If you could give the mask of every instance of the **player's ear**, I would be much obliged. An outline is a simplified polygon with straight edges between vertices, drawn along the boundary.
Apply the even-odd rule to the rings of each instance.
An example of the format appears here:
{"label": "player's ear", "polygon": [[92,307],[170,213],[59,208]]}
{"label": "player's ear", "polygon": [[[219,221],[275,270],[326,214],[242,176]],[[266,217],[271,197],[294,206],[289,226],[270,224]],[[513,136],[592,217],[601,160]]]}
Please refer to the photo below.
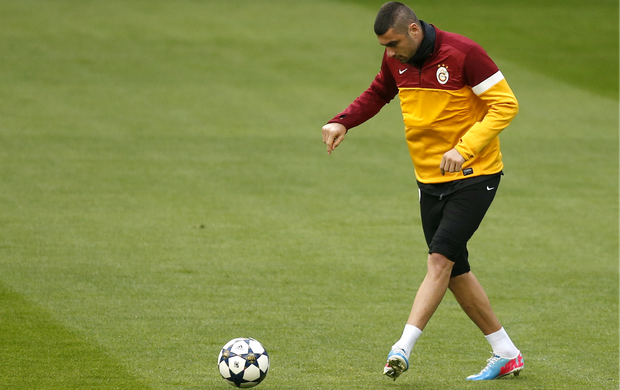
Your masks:
{"label": "player's ear", "polygon": [[408,31],[411,37],[414,38],[419,34],[420,27],[415,23],[411,23],[409,26],[409,27]]}

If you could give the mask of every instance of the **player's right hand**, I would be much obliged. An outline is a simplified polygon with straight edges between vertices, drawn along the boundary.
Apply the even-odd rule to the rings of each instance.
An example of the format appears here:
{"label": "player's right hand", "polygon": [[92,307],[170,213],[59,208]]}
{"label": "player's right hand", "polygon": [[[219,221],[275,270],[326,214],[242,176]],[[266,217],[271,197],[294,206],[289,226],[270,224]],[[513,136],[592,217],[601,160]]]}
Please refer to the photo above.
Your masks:
{"label": "player's right hand", "polygon": [[328,123],[322,127],[322,131],[323,141],[327,146],[327,151],[329,155],[343,140],[346,134],[347,130],[342,124],[336,123]]}

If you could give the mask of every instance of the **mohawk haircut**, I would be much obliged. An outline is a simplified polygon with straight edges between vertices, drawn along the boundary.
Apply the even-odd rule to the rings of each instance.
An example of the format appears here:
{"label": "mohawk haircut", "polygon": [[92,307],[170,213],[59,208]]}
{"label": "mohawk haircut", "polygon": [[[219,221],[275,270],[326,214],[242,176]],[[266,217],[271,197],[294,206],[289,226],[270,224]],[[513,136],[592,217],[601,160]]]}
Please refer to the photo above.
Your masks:
{"label": "mohawk haircut", "polygon": [[413,10],[407,6],[399,2],[395,2],[391,1],[384,4],[380,9],[376,17],[374,25],[374,31],[377,36],[382,36],[392,27],[396,33],[403,34],[407,31],[411,23],[419,24],[419,20]]}

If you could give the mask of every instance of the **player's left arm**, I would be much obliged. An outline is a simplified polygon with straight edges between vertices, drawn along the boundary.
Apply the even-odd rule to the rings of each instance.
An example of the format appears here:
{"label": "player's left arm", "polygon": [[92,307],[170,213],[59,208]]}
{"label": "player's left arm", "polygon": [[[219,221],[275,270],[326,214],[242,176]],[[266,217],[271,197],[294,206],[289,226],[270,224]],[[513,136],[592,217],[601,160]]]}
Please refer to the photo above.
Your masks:
{"label": "player's left arm", "polygon": [[518,112],[519,108],[517,100],[514,94],[499,69],[497,72],[472,88],[479,98],[487,104],[488,110],[482,121],[475,123],[459,141],[455,148],[467,161],[479,153],[503,130],[509,125]]}

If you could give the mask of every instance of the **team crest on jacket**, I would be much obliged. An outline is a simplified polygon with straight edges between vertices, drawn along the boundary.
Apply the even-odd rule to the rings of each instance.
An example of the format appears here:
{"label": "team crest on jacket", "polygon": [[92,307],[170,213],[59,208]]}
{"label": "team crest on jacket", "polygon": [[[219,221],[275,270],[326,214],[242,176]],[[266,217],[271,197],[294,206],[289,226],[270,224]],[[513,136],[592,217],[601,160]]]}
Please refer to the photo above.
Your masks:
{"label": "team crest on jacket", "polygon": [[443,85],[447,83],[449,79],[449,75],[448,68],[449,67],[444,64],[440,64],[442,65],[438,65],[438,69],[436,74],[438,82]]}

